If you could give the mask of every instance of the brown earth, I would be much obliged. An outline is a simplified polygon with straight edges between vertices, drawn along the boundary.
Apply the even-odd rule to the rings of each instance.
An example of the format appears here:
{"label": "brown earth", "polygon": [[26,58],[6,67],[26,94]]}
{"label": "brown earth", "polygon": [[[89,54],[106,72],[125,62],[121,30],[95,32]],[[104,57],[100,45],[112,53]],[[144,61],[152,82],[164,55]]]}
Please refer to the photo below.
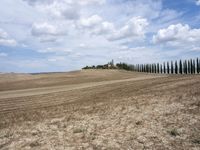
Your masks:
{"label": "brown earth", "polygon": [[200,75],[173,75],[169,76],[163,75],[144,74],[114,70],[88,70],[65,73],[39,74],[38,75],[24,74],[6,74],[0,75],[0,149],[6,150],[9,149],[45,149],[75,149],[126,149],[162,149],[173,149],[196,150],[200,149]]}

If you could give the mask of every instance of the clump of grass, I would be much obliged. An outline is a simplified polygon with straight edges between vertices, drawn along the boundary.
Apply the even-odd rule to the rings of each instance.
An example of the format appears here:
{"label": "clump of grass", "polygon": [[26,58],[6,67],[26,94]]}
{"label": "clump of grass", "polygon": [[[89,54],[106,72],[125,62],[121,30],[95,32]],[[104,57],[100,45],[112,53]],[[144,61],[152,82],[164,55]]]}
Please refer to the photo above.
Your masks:
{"label": "clump of grass", "polygon": [[175,129],[171,129],[173,130],[169,131],[170,135],[176,137],[176,136],[180,136],[180,135],[177,130],[178,129],[173,128]]}
{"label": "clump of grass", "polygon": [[141,125],[142,123],[142,121],[136,121],[135,125],[136,124],[137,125]]}
{"label": "clump of grass", "polygon": [[30,148],[40,146],[40,143],[37,141],[33,141],[35,142],[30,143],[30,147],[32,147]]}
{"label": "clump of grass", "polygon": [[196,139],[192,140],[192,143],[196,144],[200,144],[200,138],[198,139]]}
{"label": "clump of grass", "polygon": [[73,133],[81,133],[85,131],[85,129],[81,128],[77,128],[73,130]]}

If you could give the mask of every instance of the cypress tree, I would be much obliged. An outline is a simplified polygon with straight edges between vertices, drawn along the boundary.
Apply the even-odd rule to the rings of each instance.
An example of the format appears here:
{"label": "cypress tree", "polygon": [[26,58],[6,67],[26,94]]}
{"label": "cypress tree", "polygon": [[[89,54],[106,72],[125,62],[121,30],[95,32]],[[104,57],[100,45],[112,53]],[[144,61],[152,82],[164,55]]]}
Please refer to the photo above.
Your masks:
{"label": "cypress tree", "polygon": [[160,70],[159,64],[158,62],[157,65],[157,72],[159,75],[160,71],[159,68]]}
{"label": "cypress tree", "polygon": [[190,71],[192,75],[193,73],[193,63],[191,58],[190,63]]}
{"label": "cypress tree", "polygon": [[164,66],[163,70],[165,75],[166,71],[165,61],[163,65]]}
{"label": "cypress tree", "polygon": [[178,74],[178,68],[177,61],[175,61],[175,74]]}
{"label": "cypress tree", "polygon": [[175,73],[174,72],[173,61],[171,61],[171,74]]}
{"label": "cypress tree", "polygon": [[161,75],[163,72],[162,63],[160,66]]}
{"label": "cypress tree", "polygon": [[193,60],[193,73],[196,74],[196,69],[195,60]]}
{"label": "cypress tree", "polygon": [[191,69],[190,66],[191,68],[190,61],[191,60],[188,60],[188,73],[191,74]]}
{"label": "cypress tree", "polygon": [[199,59],[198,69],[199,67],[198,71],[199,69],[199,74],[200,72],[200,61]]}
{"label": "cypress tree", "polygon": [[148,70],[149,74],[151,71],[150,64],[147,65]]}
{"label": "cypress tree", "polygon": [[169,75],[170,71],[169,66],[169,62],[167,62],[167,72]]}
{"label": "cypress tree", "polygon": [[144,72],[144,65],[142,63],[142,72]]}
{"label": "cypress tree", "polygon": [[152,73],[152,64],[150,64],[150,73]]}
{"label": "cypress tree", "polygon": [[156,64],[154,64],[154,73],[158,72],[157,71]]}
{"label": "cypress tree", "polygon": [[198,75],[200,71],[199,68],[199,59],[197,57],[197,73]]}
{"label": "cypress tree", "polygon": [[149,73],[148,63],[147,65],[146,63],[146,72]]}
{"label": "cypress tree", "polygon": [[140,65],[138,63],[138,72],[140,72]]}
{"label": "cypress tree", "polygon": [[182,68],[182,61],[180,59],[179,66],[179,73],[182,74],[183,73]]}
{"label": "cypress tree", "polygon": [[189,73],[186,71],[188,71],[187,64],[187,60],[185,60],[185,74]]}

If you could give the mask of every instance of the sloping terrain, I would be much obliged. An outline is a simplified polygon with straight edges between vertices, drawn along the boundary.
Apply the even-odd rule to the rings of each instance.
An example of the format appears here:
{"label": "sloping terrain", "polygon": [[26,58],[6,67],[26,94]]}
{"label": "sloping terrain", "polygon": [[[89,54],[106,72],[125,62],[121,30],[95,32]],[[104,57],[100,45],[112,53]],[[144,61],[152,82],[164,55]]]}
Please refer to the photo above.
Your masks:
{"label": "sloping terrain", "polygon": [[13,73],[8,80],[5,75],[0,80],[0,149],[83,149],[177,149],[196,150],[200,148],[200,76],[196,75],[192,76],[161,76],[113,70],[93,70],[89,71],[81,71],[69,73],[32,75],[18,75],[17,79]]}

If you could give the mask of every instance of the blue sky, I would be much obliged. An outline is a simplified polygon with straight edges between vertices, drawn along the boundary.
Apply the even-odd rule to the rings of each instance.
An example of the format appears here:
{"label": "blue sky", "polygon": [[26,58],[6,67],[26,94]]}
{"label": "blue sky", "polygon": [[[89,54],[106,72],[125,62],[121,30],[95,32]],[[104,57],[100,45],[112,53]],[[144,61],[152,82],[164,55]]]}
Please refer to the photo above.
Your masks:
{"label": "blue sky", "polygon": [[34,72],[65,71],[76,70],[88,65],[94,65],[106,63],[112,59],[116,62],[125,62],[133,64],[140,63],[144,63],[161,62],[169,60],[193,58],[200,56],[200,0],[107,0],[1,0],[0,7],[0,72]]}

